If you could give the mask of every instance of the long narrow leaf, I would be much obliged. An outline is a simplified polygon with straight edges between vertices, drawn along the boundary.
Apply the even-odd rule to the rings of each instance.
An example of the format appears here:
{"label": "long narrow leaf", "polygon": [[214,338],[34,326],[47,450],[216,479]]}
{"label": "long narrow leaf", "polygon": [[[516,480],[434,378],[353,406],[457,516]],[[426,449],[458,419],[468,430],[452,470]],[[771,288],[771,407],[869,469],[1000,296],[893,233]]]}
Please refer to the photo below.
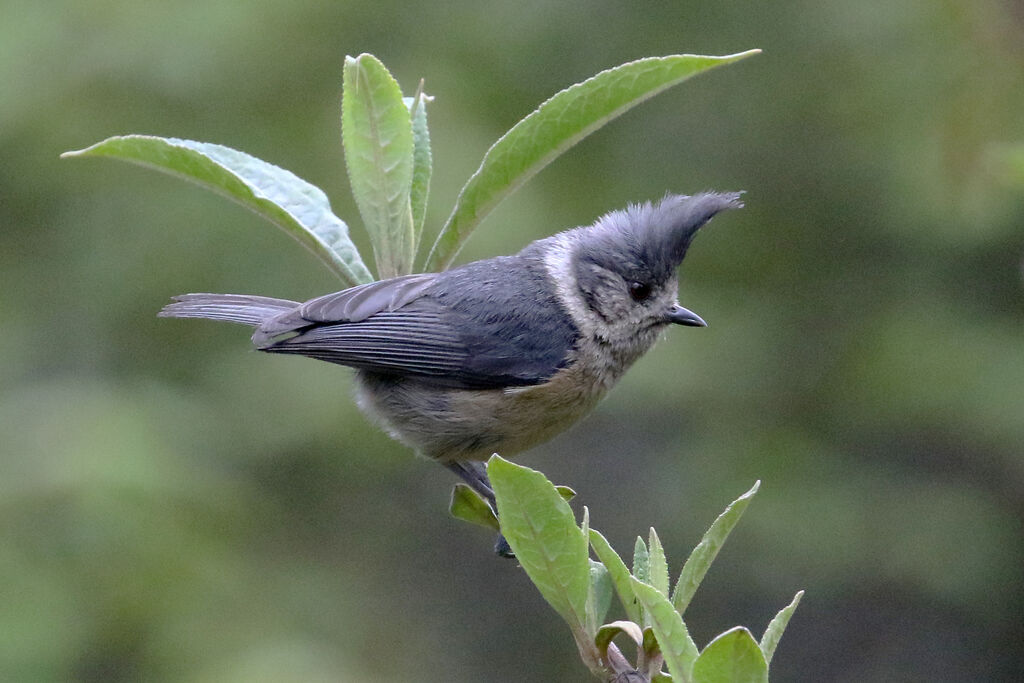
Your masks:
{"label": "long narrow leaf", "polygon": [[603,535],[595,529],[590,529],[590,543],[599,559],[604,564],[610,575],[617,594],[625,610],[629,620],[639,624],[643,624],[643,612],[632,589],[629,570],[619,555],[610,545]]}
{"label": "long narrow leaf", "polygon": [[721,57],[713,56],[677,55],[648,58],[626,63],[599,73],[556,94],[515,125],[488,150],[479,167],[461,190],[452,213],[436,240],[427,261],[426,270],[443,270],[449,266],[473,230],[493,208],[561,154],[588,135],[631,108],[668,88],[710,68],[736,61],[760,51],[759,49]]}
{"label": "long narrow leaf", "polygon": [[655,588],[632,578],[633,590],[643,607],[658,642],[659,648],[674,681],[691,682],[691,671],[698,654],[697,648],[680,614],[674,608],[670,601]]}
{"label": "long narrow leaf", "polygon": [[667,597],[669,593],[669,576],[666,555],[662,544],[654,528],[651,526],[649,534],[649,571],[650,582],[657,590]]}
{"label": "long narrow leaf", "polygon": [[423,82],[414,98],[405,98],[411,112],[414,150],[413,155],[413,172],[410,198],[414,230],[413,250],[414,256],[418,251],[425,217],[432,171],[432,155],[427,116],[427,104],[434,99],[422,93]]}
{"label": "long narrow leaf", "polygon": [[758,480],[753,487],[728,506],[724,512],[716,519],[686,561],[675,586],[672,598],[673,605],[682,615],[687,607],[709,568],[731,531],[739,520],[750,501],[756,493],[760,485]]}
{"label": "long narrow leaf", "polygon": [[760,648],[768,665],[770,663],[775,650],[788,624],[805,591],[798,591],[790,604],[778,612],[768,626],[760,642]]}
{"label": "long narrow leaf", "polygon": [[634,546],[633,571],[634,577],[643,582],[650,584],[650,559],[649,552],[642,537],[638,536]]}
{"label": "long narrow leaf", "polygon": [[240,204],[279,227],[306,247],[348,286],[366,283],[373,279],[350,238],[347,225],[331,211],[328,199],[321,190],[288,171],[234,149],[211,143],[143,135],[127,135],[111,137],[87,148],[62,154],[63,158],[86,157],[106,157],[126,161],[188,180]]}
{"label": "long narrow leaf", "polygon": [[398,84],[380,61],[367,53],[356,58],[346,57],[343,73],[342,132],[346,164],[354,197],[373,245],[378,274],[382,279],[412,273],[414,242],[413,218],[410,200],[413,172],[414,143],[410,111],[404,103]]}

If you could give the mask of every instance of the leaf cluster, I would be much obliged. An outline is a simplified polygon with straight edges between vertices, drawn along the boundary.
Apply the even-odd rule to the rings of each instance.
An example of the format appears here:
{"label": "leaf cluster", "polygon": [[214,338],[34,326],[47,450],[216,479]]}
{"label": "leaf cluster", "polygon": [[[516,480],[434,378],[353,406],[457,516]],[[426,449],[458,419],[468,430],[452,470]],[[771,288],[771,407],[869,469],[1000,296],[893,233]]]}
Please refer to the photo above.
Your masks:
{"label": "leaf cluster", "polygon": [[[494,455],[486,467],[497,499],[498,517],[478,505],[470,506],[464,499],[475,494],[465,489],[455,495],[461,513],[472,507],[482,513],[476,522],[492,527],[500,519],[500,528],[522,567],[544,598],[568,624],[584,664],[601,680],[677,681],[691,683],[767,682],[769,664],[782,635],[804,592],[798,592],[791,603],[776,614],[758,642],[747,628],[738,625],[718,635],[701,650],[693,640],[682,616],[717,554],[759,488],[760,482],[734,501],[716,519],[686,561],[672,586],[665,551],[655,529],[651,528],[647,539],[637,536],[631,570],[599,531],[590,527],[589,511],[584,507],[582,522],[578,525],[564,493],[548,481],[542,473],[512,463]],[[605,623],[614,592],[627,618]],[[623,637],[631,641],[636,656],[630,661],[615,641]]]}
{"label": "leaf cluster", "polygon": [[[342,140],[351,189],[373,249],[378,279],[405,275],[415,271],[424,226],[432,171],[432,157],[426,109],[433,98],[424,93],[422,80],[413,97],[403,97],[399,84],[375,56],[364,54],[344,60],[341,117]],[[669,87],[716,66],[733,62],[759,51],[753,50],[723,57],[684,55],[646,58],[622,64],[555,94],[513,127],[492,146],[460,192],[447,222],[441,227],[423,265],[425,270],[448,269],[472,232],[499,203],[574,144],[629,109]],[[239,203],[288,233],[320,259],[348,288],[374,279],[351,239],[347,223],[332,212],[326,193],[286,170],[236,150],[217,144],[143,135],[123,135],[109,138],[84,149],[65,153],[63,157],[105,157],[123,160],[189,180]]]}

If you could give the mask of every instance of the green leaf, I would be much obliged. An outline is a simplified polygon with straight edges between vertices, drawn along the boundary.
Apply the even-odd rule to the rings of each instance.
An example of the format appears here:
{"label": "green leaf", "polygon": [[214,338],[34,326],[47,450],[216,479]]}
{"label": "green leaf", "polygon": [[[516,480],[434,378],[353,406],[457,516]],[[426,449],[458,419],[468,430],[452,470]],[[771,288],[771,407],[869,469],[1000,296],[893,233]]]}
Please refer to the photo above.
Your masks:
{"label": "green leaf", "polygon": [[625,633],[635,642],[638,647],[642,645],[643,639],[643,633],[639,625],[631,621],[615,621],[601,626],[598,630],[595,639],[595,644],[603,660],[607,655],[607,650],[614,637],[621,633]]}
{"label": "green leaf", "polygon": [[[597,618],[597,598],[594,584],[595,580],[593,562],[589,557],[589,548],[588,551],[588,563],[590,579],[589,579],[587,600],[585,606],[585,618],[586,633],[591,634],[596,633],[598,625],[603,619]],[[584,539],[589,539],[589,510],[587,506],[583,506],[582,520],[580,526],[581,532]]]}
{"label": "green leaf", "polygon": [[575,490],[568,486],[562,485],[556,485],[555,487],[558,492],[566,502],[568,502],[575,498],[577,494]]}
{"label": "green leaf", "polygon": [[716,637],[700,654],[693,666],[693,683],[768,683],[768,667],[764,657],[756,642],[748,630],[742,627],[736,627]]}
{"label": "green leaf", "polygon": [[590,542],[596,554],[607,570],[617,594],[630,620],[639,624],[643,624],[643,612],[632,590],[629,570],[621,558],[614,550],[602,534],[596,530],[590,529]]}
{"label": "green leaf", "polygon": [[697,648],[688,631],[680,615],[675,609],[670,601],[655,588],[635,579],[631,580],[633,590],[643,606],[655,635],[666,665],[674,680],[689,682],[691,669],[698,655]]}
{"label": "green leaf", "polygon": [[633,570],[633,576],[642,582],[650,584],[650,559],[648,550],[642,538],[638,536],[634,547]]}
{"label": "green leaf", "polygon": [[454,487],[449,508],[450,514],[458,519],[498,531],[499,523],[493,511],[485,500],[477,493],[464,484],[458,483]]}
{"label": "green leaf", "polygon": [[381,279],[412,273],[415,242],[411,202],[414,144],[410,112],[404,103],[398,84],[380,61],[367,53],[356,58],[346,57],[343,74],[342,133],[346,164],[354,197],[373,245],[378,274]]}
{"label": "green leaf", "polygon": [[684,613],[692,598],[727,537],[742,515],[750,501],[756,493],[760,485],[760,481],[756,481],[752,488],[737,499],[716,519],[686,561],[675,586],[672,598],[673,603],[680,614]]}
{"label": "green leaf", "polygon": [[111,137],[87,148],[62,154],[62,158],[87,157],[109,157],[151,168],[198,184],[244,206],[283,230],[312,252],[348,286],[370,282],[374,279],[363,262],[350,238],[347,225],[331,211],[328,199],[320,189],[285,170],[244,153],[221,145],[179,139],[140,135]]}
{"label": "green leaf", "polygon": [[666,556],[662,545],[655,529],[651,526],[649,534],[649,569],[650,583],[660,592],[667,597],[669,589],[669,576]]}
{"label": "green leaf", "polygon": [[590,589],[590,570],[586,538],[576,523],[572,510],[542,473],[512,463],[494,454],[488,462],[487,471],[496,495],[501,530],[522,567],[545,599],[569,625],[578,639],[586,633],[586,605]]}
{"label": "green leaf", "polygon": [[641,59],[601,72],[556,94],[506,132],[486,153],[479,167],[461,190],[452,213],[436,240],[427,261],[426,270],[443,270],[449,266],[473,230],[493,208],[556,158],[582,139],[631,108],[668,88],[710,68],[736,61],[760,51],[753,50],[723,57],[679,55]]}
{"label": "green leaf", "polygon": [[593,597],[592,602],[594,606],[593,613],[593,627],[589,630],[596,631],[597,625],[604,621],[611,604],[613,585],[609,573],[602,563],[589,559],[590,577],[590,589]]}
{"label": "green leaf", "polygon": [[423,81],[421,80],[417,93],[413,98],[403,98],[409,108],[412,122],[413,142],[413,171],[410,198],[413,221],[413,254],[417,253],[422,233],[428,199],[432,168],[432,156],[427,116],[427,104],[435,99],[423,93]]}
{"label": "green leaf", "polygon": [[770,664],[775,650],[788,624],[791,617],[798,605],[804,593],[802,590],[797,592],[790,604],[778,612],[768,626],[760,642],[760,648],[763,654],[766,664]]}

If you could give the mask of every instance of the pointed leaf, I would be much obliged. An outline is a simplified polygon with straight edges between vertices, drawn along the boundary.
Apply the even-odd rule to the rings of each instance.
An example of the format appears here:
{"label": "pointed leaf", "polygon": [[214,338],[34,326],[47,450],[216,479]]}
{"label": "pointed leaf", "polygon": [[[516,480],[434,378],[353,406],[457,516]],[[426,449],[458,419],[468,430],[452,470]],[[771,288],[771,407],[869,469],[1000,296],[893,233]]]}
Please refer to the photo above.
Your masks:
{"label": "pointed leaf", "polygon": [[601,72],[554,95],[503,135],[486,153],[480,166],[461,190],[452,213],[435,242],[427,261],[427,270],[443,270],[449,266],[472,231],[494,207],[552,161],[582,139],[631,108],[668,88],[712,67],[736,61],[760,51],[751,51],[722,57],[681,55],[641,59]]}
{"label": "pointed leaf", "polygon": [[373,245],[378,274],[381,279],[412,273],[414,241],[413,218],[410,199],[413,176],[414,143],[410,111],[404,103],[399,86],[381,62],[371,55],[363,54],[356,58],[346,57],[343,73],[342,132],[346,164],[354,197]]}
{"label": "pointed leaf", "polygon": [[742,627],[735,627],[715,638],[700,654],[693,666],[693,683],[768,683],[768,667],[760,649],[749,631]]}
{"label": "pointed leaf", "polygon": [[766,663],[770,664],[775,650],[786,628],[791,617],[798,605],[804,593],[802,590],[797,592],[791,603],[780,611],[771,621],[762,637],[760,644],[760,648],[764,656]]}
{"label": "pointed leaf", "polygon": [[750,501],[756,493],[760,485],[759,479],[753,487],[737,499],[717,518],[688,558],[680,574],[673,592],[672,601],[678,611],[684,613],[708,569],[733,528],[739,520]]}
{"label": "pointed leaf", "polygon": [[427,206],[432,169],[432,155],[426,109],[428,103],[432,102],[434,98],[423,93],[423,81],[421,80],[416,96],[403,99],[409,108],[412,121],[413,141],[413,172],[410,198],[413,220],[414,241],[413,248],[414,256],[420,243]]}
{"label": "pointed leaf", "polygon": [[669,589],[669,579],[667,561],[663,547],[655,529],[651,526],[649,534],[649,566],[650,584],[667,597]]}
{"label": "pointed leaf", "polygon": [[638,599],[643,606],[658,642],[659,649],[674,680],[689,682],[691,670],[698,655],[697,649],[679,613],[675,610],[670,601],[653,587],[632,578],[632,587]]}
{"label": "pointed leaf", "polygon": [[577,495],[575,490],[568,486],[562,485],[556,485],[556,489],[558,492],[566,502],[570,502]]}
{"label": "pointed leaf", "polygon": [[637,580],[650,584],[650,559],[648,550],[642,538],[638,536],[634,546],[633,575]]}
{"label": "pointed leaf", "polygon": [[449,508],[450,514],[458,519],[498,531],[499,527],[498,521],[493,511],[485,500],[477,493],[464,484],[458,483],[454,487]]}
{"label": "pointed leaf", "polygon": [[607,570],[617,594],[630,620],[639,624],[643,624],[643,612],[632,590],[629,570],[623,561],[600,532],[590,529],[590,542],[596,554]]}
{"label": "pointed leaf", "polygon": [[642,645],[643,639],[643,633],[639,625],[631,621],[615,621],[601,626],[598,630],[594,640],[602,659],[606,657],[608,646],[619,633],[625,633],[635,642],[638,647]]}
{"label": "pointed leaf", "polygon": [[[603,620],[598,618],[596,613],[597,609],[595,587],[594,583],[595,581],[593,562],[589,556],[589,547],[587,554],[590,580],[589,578],[587,600],[585,606],[585,620],[586,632],[590,634],[596,633],[597,627]],[[583,505],[582,518],[580,528],[584,539],[589,539],[589,508]]]}
{"label": "pointed leaf", "polygon": [[239,151],[220,145],[195,141],[142,135],[113,136],[87,148],[62,154],[62,158],[87,157],[107,157],[130,162],[194,182],[244,206],[283,230],[312,252],[349,287],[373,281],[349,236],[347,225],[331,211],[327,196],[318,188],[283,169]]}
{"label": "pointed leaf", "polygon": [[590,587],[590,571],[586,540],[576,523],[571,509],[541,472],[511,463],[494,454],[488,462],[487,471],[496,495],[501,530],[521,565],[547,602],[563,617],[577,637],[586,632],[586,608]]}

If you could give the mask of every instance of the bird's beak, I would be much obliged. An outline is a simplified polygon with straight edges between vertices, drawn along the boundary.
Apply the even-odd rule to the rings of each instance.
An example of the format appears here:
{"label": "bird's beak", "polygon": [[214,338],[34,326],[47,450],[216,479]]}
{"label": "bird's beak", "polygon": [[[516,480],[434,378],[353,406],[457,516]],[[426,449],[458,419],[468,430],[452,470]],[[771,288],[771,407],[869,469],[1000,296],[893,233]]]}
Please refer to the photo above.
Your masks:
{"label": "bird's beak", "polygon": [[666,321],[674,324],[678,324],[687,326],[706,327],[707,323],[699,316],[691,311],[683,307],[676,304],[669,311],[666,316]]}

